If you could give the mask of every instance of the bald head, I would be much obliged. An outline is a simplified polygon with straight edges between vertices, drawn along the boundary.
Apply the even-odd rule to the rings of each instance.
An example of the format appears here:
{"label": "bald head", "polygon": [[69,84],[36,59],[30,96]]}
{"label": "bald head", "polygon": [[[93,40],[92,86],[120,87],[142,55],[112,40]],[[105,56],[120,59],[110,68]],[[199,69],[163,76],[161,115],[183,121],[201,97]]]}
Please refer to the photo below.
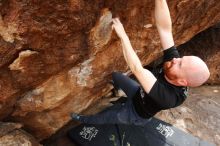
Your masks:
{"label": "bald head", "polygon": [[185,86],[196,87],[201,85],[209,79],[210,73],[208,68],[204,61],[202,61],[199,57],[193,56],[184,56],[181,58],[173,58],[172,60],[165,63],[164,62],[164,66],[165,78],[166,78],[168,82],[177,86]]}
{"label": "bald head", "polygon": [[185,66],[184,73],[186,75],[184,75],[187,82],[187,86],[196,87],[201,85],[208,80],[208,79],[210,75],[209,69],[208,68],[204,61],[199,58],[200,57],[192,56],[185,56],[185,59],[187,59],[187,65]]}

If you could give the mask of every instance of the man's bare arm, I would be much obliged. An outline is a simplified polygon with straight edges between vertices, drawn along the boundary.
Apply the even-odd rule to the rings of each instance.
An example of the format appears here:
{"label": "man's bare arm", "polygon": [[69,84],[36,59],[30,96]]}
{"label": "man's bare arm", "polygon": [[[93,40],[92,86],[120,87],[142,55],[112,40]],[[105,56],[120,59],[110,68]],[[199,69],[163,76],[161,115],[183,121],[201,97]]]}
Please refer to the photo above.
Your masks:
{"label": "man's bare arm", "polygon": [[166,0],[155,0],[155,17],[157,29],[159,33],[160,39],[163,49],[167,49],[173,46],[174,46],[174,42],[172,32],[172,23],[170,14],[168,6]]}
{"label": "man's bare arm", "polygon": [[123,27],[123,26],[118,18],[114,19],[113,20],[113,27],[115,30],[120,39],[122,44],[123,54],[126,61],[133,74],[135,75],[146,92],[149,93],[151,89],[156,81],[157,80],[151,72],[143,68],[140,60],[135,52],[132,47],[129,39]]}

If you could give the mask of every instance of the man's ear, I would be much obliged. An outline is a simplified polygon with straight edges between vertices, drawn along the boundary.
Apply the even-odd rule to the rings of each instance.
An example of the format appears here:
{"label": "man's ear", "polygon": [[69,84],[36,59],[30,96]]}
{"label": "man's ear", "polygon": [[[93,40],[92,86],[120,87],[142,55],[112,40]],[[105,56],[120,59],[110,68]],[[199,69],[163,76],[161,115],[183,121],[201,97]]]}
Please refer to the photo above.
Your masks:
{"label": "man's ear", "polygon": [[178,79],[177,82],[180,86],[187,86],[187,81],[184,79]]}

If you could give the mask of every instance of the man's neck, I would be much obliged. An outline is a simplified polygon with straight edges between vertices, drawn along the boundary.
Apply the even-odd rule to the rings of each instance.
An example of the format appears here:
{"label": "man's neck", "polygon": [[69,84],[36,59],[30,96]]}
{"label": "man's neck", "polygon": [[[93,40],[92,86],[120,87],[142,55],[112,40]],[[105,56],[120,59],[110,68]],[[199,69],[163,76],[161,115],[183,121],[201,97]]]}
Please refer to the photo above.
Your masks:
{"label": "man's neck", "polygon": [[176,81],[171,80],[164,74],[164,76],[167,82],[171,84],[177,86],[181,86],[179,85],[175,82]]}

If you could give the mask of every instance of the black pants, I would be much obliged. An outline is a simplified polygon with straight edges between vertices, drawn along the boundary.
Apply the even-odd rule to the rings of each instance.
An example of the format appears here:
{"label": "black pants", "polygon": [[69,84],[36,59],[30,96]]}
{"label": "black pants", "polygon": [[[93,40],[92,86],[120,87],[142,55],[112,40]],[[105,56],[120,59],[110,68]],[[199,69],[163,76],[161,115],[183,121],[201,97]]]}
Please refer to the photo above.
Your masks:
{"label": "black pants", "polygon": [[140,87],[140,85],[138,83],[127,76],[126,76],[121,73],[117,72],[113,72],[112,75],[113,84],[115,89],[122,89],[124,91],[128,98],[133,98],[135,95],[137,91]]}
{"label": "black pants", "polygon": [[112,74],[112,78],[114,83],[114,87],[117,89],[122,89],[125,93],[127,95],[128,99],[126,102],[122,104],[120,103],[114,105],[95,115],[87,116],[80,116],[79,121],[84,123],[93,124],[126,124],[143,125],[147,123],[150,119],[145,119],[141,117],[137,114],[135,110],[132,102],[132,98],[133,98],[140,87],[140,85],[135,81],[126,76],[121,73],[117,72],[115,72]]}

